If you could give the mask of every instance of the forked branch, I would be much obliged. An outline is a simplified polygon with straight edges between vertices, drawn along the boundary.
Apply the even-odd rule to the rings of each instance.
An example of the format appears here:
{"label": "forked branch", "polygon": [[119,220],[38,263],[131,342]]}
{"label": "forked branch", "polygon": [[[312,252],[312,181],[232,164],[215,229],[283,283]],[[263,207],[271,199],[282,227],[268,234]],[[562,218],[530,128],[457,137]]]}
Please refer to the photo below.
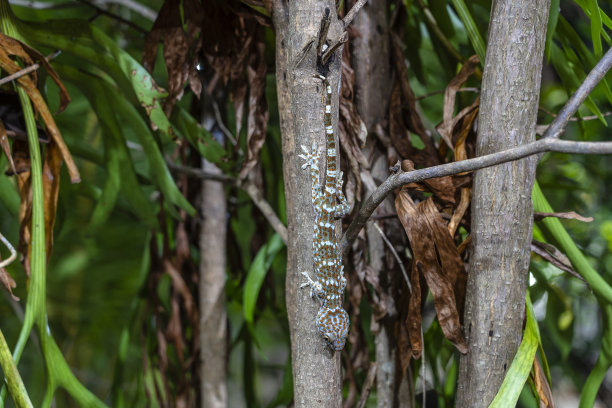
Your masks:
{"label": "forked branch", "polygon": [[545,132],[542,138],[532,143],[495,153],[470,159],[412,171],[393,174],[378,187],[365,202],[357,215],[348,228],[342,239],[341,244],[343,251],[346,252],[374,211],[382,202],[391,191],[406,184],[414,182],[420,182],[427,179],[452,175],[468,171],[472,171],[523,158],[536,154],[540,154],[551,151],[578,154],[612,154],[612,142],[581,142],[558,140],[559,136],[563,133],[568,122],[594,88],[604,76],[612,65],[612,47],[604,56],[587,76],[581,85],[564,106]]}

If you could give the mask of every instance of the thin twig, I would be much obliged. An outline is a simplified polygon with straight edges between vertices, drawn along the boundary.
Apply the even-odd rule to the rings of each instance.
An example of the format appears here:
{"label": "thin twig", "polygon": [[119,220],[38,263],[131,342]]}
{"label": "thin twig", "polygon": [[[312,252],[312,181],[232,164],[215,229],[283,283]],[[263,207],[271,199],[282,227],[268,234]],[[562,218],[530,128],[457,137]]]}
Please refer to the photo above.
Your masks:
{"label": "thin twig", "polygon": [[9,241],[0,233],[0,240],[7,248],[10,252],[10,256],[6,259],[0,261],[0,268],[4,268],[14,261],[17,257],[17,253],[16,251]]}
{"label": "thin twig", "polygon": [[288,234],[286,226],[283,224],[270,205],[264,198],[259,188],[249,181],[246,181],[241,187],[248,193],[252,200],[270,224],[273,229],[277,232],[286,245],[288,242]]}
{"label": "thin twig", "polygon": [[[591,116],[576,117],[572,117],[568,120],[574,122],[587,121],[599,119],[600,118],[596,115],[589,115]],[[557,115],[550,111],[542,107],[539,107],[539,110],[552,117],[556,119]],[[612,115],[612,112],[609,111],[601,114],[603,115],[601,116],[606,117]]]}
{"label": "thin twig", "polygon": [[[85,0],[76,0],[76,1],[85,5],[97,11],[98,15],[102,14],[114,19],[122,23],[127,25],[143,34],[147,34],[147,31],[131,21],[120,16],[107,10]],[[98,16],[94,16],[94,20],[95,18]]]}
{"label": "thin twig", "polygon": [[222,119],[219,107],[215,99],[211,97],[211,102],[217,124],[223,133],[230,141],[232,145],[236,146],[237,142],[236,138],[234,137],[230,131],[225,125]]}
{"label": "thin twig", "polygon": [[[40,64],[35,63],[21,70],[0,79],[0,86],[10,82],[28,74],[36,70],[40,67]],[[62,52],[59,50],[48,55],[45,59],[46,61],[50,61],[59,55]]]}
{"label": "thin twig", "polygon": [[423,0],[418,0],[418,2],[423,11],[425,18],[426,22],[431,26],[432,32],[438,39],[452,56],[460,62],[464,64],[465,59],[452,44],[448,38],[443,32],[438,25],[432,13]]}
{"label": "thin twig", "polygon": [[524,158],[531,155],[553,151],[557,152],[579,154],[612,154],[612,142],[584,142],[568,141],[550,138],[543,139],[524,145],[488,155],[407,172],[400,172],[392,175],[388,178],[372,193],[348,228],[342,240],[342,247],[345,252],[367,221],[372,213],[391,191],[408,183],[419,182],[429,179],[452,175],[464,172],[468,172]]}
{"label": "thin twig", "polygon": [[288,242],[288,237],[287,228],[276,214],[270,204],[266,201],[258,187],[248,180],[240,184],[236,178],[222,174],[207,172],[196,168],[180,165],[166,159],[166,163],[171,171],[184,174],[201,179],[215,180],[233,185],[244,190],[248,194],[255,205],[264,216],[271,226],[279,235],[285,244]]}
{"label": "thin twig", "polygon": [[374,361],[370,365],[367,375],[362,388],[360,398],[357,405],[357,408],[361,408],[365,407],[367,401],[377,373],[377,365]]}
{"label": "thin twig", "polygon": [[321,55],[327,36],[329,28],[331,21],[330,12],[330,8],[326,7],[324,12],[325,12],[324,16],[321,21],[320,27],[317,40],[316,54],[317,56]]}
{"label": "thin twig", "polygon": [[398,263],[403,275],[409,289],[409,292],[412,293],[412,288],[411,283],[403,264],[399,256],[391,243],[386,236],[382,230],[376,222],[372,223],[377,231],[381,236],[383,240],[389,248],[391,252],[395,258]]}
{"label": "thin twig", "polygon": [[559,140],[558,137],[563,133],[568,122],[589,94],[610,68],[612,64],[612,47],[604,56],[587,76],[581,85],[564,106],[550,125],[541,139],[531,143],[499,152],[458,162],[454,162],[422,169],[394,174],[385,180],[370,196],[363,205],[361,209],[349,226],[342,239],[341,246],[344,252],[346,252],[374,211],[391,191],[406,184],[413,182],[419,182],[427,179],[457,174],[463,172],[476,170],[538,154],[551,151],[578,154],[612,154],[612,142],[580,142]]}
{"label": "thin twig", "polygon": [[[434,96],[440,94],[444,94],[446,90],[438,90],[440,91],[436,91],[416,97],[415,100],[418,101],[425,99],[429,97]],[[457,90],[457,92],[469,92],[480,93],[480,89],[475,87],[465,87]]]}
{"label": "thin twig", "polygon": [[344,31],[338,41],[336,42],[325,50],[321,58],[322,64],[325,65],[329,59],[338,48],[348,40],[348,32]]}
{"label": "thin twig", "polygon": [[582,104],[586,98],[605,75],[612,65],[612,48],[610,48],[602,58],[589,73],[578,89],[559,112],[557,116],[550,125],[543,137],[559,138],[568,122]]}
{"label": "thin twig", "polygon": [[235,185],[237,182],[235,178],[224,174],[218,174],[210,172],[203,171],[203,170],[174,163],[173,161],[166,159],[166,163],[169,169],[174,172],[184,174],[201,179],[207,179],[214,180]]}
{"label": "thin twig", "polygon": [[348,27],[352,21],[359,10],[364,6],[367,1],[368,0],[358,0],[349,11],[345,16],[343,20],[342,20],[344,28]]}

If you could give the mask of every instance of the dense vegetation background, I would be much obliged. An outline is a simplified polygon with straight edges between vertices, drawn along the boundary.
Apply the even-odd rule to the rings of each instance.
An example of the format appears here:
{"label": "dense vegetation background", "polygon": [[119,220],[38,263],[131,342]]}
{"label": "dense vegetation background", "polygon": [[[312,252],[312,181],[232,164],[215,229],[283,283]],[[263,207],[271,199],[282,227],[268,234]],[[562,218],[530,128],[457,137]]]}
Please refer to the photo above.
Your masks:
{"label": "dense vegetation background", "polygon": [[[227,207],[226,274],[223,288],[227,315],[228,406],[286,406],[292,403],[291,350],[285,298],[286,254],[280,224],[287,225],[275,70],[275,37],[268,2],[250,1],[157,1],[144,4],[120,1],[88,2],[10,2],[16,19],[2,13],[4,35],[6,21],[14,20],[22,40],[45,55],[61,48],[63,52],[51,61],[72,100],[54,119],[80,172],[80,184],[62,166],[55,221],[45,219],[54,239],[47,243],[46,308],[49,330],[77,380],[108,406],[195,406],[201,399],[199,283],[203,278],[200,253],[210,243],[201,241],[202,212],[210,205],[201,178],[221,180]],[[385,1],[395,60],[404,72],[396,72],[379,86],[389,88],[405,75],[413,92],[412,101],[396,89],[380,104],[389,105],[388,117],[367,126],[375,140],[368,148],[384,151],[382,168],[392,166],[397,159],[412,159],[418,167],[455,160],[434,128],[444,119],[444,91],[473,54],[483,57],[490,10],[488,1]],[[549,256],[532,256],[529,294],[534,306],[557,406],[575,406],[600,352],[611,339],[596,298],[587,284],[558,268],[573,269],[571,264],[548,247]],[[612,165],[609,157],[556,154],[547,154],[538,165],[537,181],[554,209],[593,217],[592,223],[572,219],[562,222],[589,263],[608,282],[612,282]],[[551,1],[538,124],[546,125],[611,44],[612,7],[605,1]],[[361,235],[345,268],[351,287],[347,296],[353,327],[342,362],[345,371],[344,398],[354,406],[361,396],[368,406],[376,406],[377,390],[368,388],[370,363],[376,360],[376,337],[386,315],[386,296],[396,296],[397,324],[404,325],[408,302],[401,272],[392,252],[386,252],[383,267],[401,278],[393,282],[374,274],[366,261],[367,238]],[[421,405],[423,387],[427,388],[427,406],[453,406],[459,354],[436,321],[433,296],[423,291],[423,359],[410,360],[415,350],[401,343],[409,334],[397,334],[398,390],[403,382],[409,406]],[[30,288],[24,261],[29,241],[24,230],[29,218],[20,212],[20,201],[32,203],[27,190],[19,190],[6,155],[0,157],[0,232],[20,250],[20,260],[5,268],[16,283],[11,294],[2,288],[0,328],[12,351],[20,334]],[[80,406],[90,398],[66,374],[49,375],[49,365],[59,364],[41,342],[46,326],[32,334],[17,365],[34,406],[53,401],[56,407]],[[361,63],[350,47],[361,34],[354,29],[344,50],[340,140],[346,155],[347,197],[357,208],[369,186],[359,180],[365,166],[358,153],[364,125],[352,101],[360,86],[351,70]],[[608,115],[612,105],[609,73],[568,127],[564,139],[598,141],[612,139]],[[408,271],[412,254],[395,213],[376,214]],[[451,117],[475,103],[483,68],[476,63],[458,95]],[[37,83],[53,114],[61,108],[60,92],[51,75],[41,68]],[[548,395],[534,374],[520,395],[519,406],[538,407],[537,397]],[[18,171],[29,172],[28,146],[16,136],[9,139]],[[2,120],[7,128],[8,110],[20,111],[10,84],[2,88]],[[434,162],[413,123],[415,111],[435,143]],[[467,157],[473,156],[474,116],[462,123]],[[597,392],[599,406],[612,406],[612,384],[608,375]],[[458,225],[455,242],[459,248],[470,232],[467,214]],[[533,239],[557,244],[546,228],[535,223]],[[415,201],[444,194],[420,185]],[[405,133],[387,135],[395,120],[402,123]],[[167,94],[148,83],[144,68],[150,71],[153,79]],[[396,284],[401,293],[387,294],[386,287]],[[0,0],[0,12],[9,13],[5,0]],[[339,2],[339,13],[345,13],[349,5]],[[10,253],[2,246],[2,259]],[[450,194],[460,193],[457,183]]]}

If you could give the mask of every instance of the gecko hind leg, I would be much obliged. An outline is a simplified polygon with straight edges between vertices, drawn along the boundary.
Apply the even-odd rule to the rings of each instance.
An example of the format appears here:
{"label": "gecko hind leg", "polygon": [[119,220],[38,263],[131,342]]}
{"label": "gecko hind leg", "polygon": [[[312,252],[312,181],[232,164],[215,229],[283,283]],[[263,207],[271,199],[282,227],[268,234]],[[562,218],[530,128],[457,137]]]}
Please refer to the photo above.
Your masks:
{"label": "gecko hind leg", "polygon": [[342,191],[343,179],[343,173],[344,172],[340,171],[337,176],[336,183],[336,197],[340,202],[336,206],[334,213],[334,217],[337,219],[345,217],[350,212],[350,207],[347,201],[346,197]]}

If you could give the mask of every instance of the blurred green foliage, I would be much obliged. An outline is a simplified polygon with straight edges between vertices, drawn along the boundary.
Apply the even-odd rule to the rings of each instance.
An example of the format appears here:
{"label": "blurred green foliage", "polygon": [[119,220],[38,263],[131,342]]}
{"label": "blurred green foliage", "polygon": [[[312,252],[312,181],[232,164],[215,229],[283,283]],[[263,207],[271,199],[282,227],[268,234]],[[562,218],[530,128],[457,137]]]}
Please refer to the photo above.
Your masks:
{"label": "blurred green foliage", "polygon": [[[178,207],[192,211],[182,199],[161,159],[172,150],[166,135],[152,134],[133,93],[108,85],[111,77],[117,79],[121,70],[102,72],[109,62],[103,58],[83,66],[99,76],[90,80],[74,70],[84,59],[66,52],[55,60],[63,66],[72,102],[56,119],[79,167],[84,182],[72,186],[63,170],[53,252],[47,270],[47,308],[50,328],[64,356],[81,382],[110,406],[147,407],[146,393],[160,374],[142,368],[143,328],[149,318],[145,307],[144,284],[148,272],[151,235],[149,226],[156,224],[154,209],[142,212],[150,203],[149,197],[160,192],[177,207],[168,208],[173,215]],[[226,295],[230,330],[229,385],[231,406],[286,406],[292,399],[289,333],[284,300],[286,252],[245,193],[229,186],[230,203]],[[577,396],[598,357],[604,325],[597,300],[585,284],[534,256],[531,267],[534,280],[530,292],[552,378],[553,393],[569,386]],[[417,96],[444,89],[461,65],[456,56],[484,55],[490,5],[488,1],[434,0],[420,2],[404,0],[402,11],[405,15],[404,38],[412,87]],[[538,180],[552,207],[558,211],[574,211],[594,218],[594,222],[562,221],[590,265],[606,280],[612,283],[612,184],[612,162],[609,157],[547,154],[538,167]],[[540,106],[556,113],[610,44],[612,7],[605,2],[553,0],[546,44],[547,63],[544,68]],[[266,95],[270,111],[267,138],[260,157],[266,198],[282,220],[286,222],[280,133],[274,74],[267,75]],[[424,326],[425,359],[439,407],[453,407],[458,361],[454,348],[444,337],[436,320]],[[565,134],[566,140],[612,140],[607,113],[612,110],[609,73],[578,113],[585,120],[570,123]],[[223,165],[223,170],[234,175],[242,158],[237,153],[230,162],[219,161],[229,150],[214,142],[214,135],[197,127],[197,120],[188,114],[191,101],[187,96],[179,105],[171,121],[176,131],[188,140],[198,154]],[[102,45],[131,64],[140,59],[144,42],[143,33],[102,14],[92,24],[100,33],[110,33]],[[20,263],[13,263],[9,270],[19,283],[15,292],[23,301],[13,304],[5,293],[0,302],[1,329],[11,347],[16,343],[28,284]],[[36,407],[45,394],[45,371],[37,341],[30,339],[18,366]],[[18,242],[18,194],[9,178],[0,174],[0,230],[12,242]],[[83,25],[96,11],[77,2],[74,7],[41,9],[13,7],[20,19],[43,22],[60,18],[78,18]],[[422,112],[430,129],[442,119],[442,94],[420,100]],[[136,199],[110,182],[112,177],[125,179],[127,169],[119,163],[129,166],[142,196]],[[115,4],[110,9],[147,31],[153,21]],[[425,19],[424,5],[431,10],[436,24],[454,50],[446,49]],[[519,399],[519,407],[538,407],[527,385]],[[362,321],[370,346],[374,338],[369,335],[370,307],[363,301]],[[77,406],[65,391],[56,393],[56,407]],[[156,289],[163,304],[168,309],[168,280],[162,280]],[[605,382],[598,396],[608,405],[612,404],[612,384]],[[53,111],[57,104],[57,92],[49,80],[44,88]],[[153,76],[162,87],[167,84],[164,65],[159,62]],[[234,107],[228,102],[224,112],[230,130],[235,131]],[[550,240],[550,234],[536,223],[533,237]],[[459,93],[458,109],[471,103],[473,94]],[[266,40],[267,51],[274,48],[274,37],[269,31]],[[538,123],[549,123],[552,118],[541,110]],[[274,66],[273,52],[267,52],[268,66]],[[465,86],[479,87],[479,80],[472,78]],[[420,373],[420,360],[412,365],[413,373]],[[158,10],[162,2],[158,0],[147,5]],[[104,112],[103,106],[111,106],[119,112]],[[0,157],[0,168],[6,169],[6,158]],[[113,205],[99,207],[107,198]],[[417,393],[421,381],[415,374]],[[97,86],[94,96],[86,94]],[[245,137],[239,139],[245,151]],[[114,122],[118,131],[107,127]]]}

